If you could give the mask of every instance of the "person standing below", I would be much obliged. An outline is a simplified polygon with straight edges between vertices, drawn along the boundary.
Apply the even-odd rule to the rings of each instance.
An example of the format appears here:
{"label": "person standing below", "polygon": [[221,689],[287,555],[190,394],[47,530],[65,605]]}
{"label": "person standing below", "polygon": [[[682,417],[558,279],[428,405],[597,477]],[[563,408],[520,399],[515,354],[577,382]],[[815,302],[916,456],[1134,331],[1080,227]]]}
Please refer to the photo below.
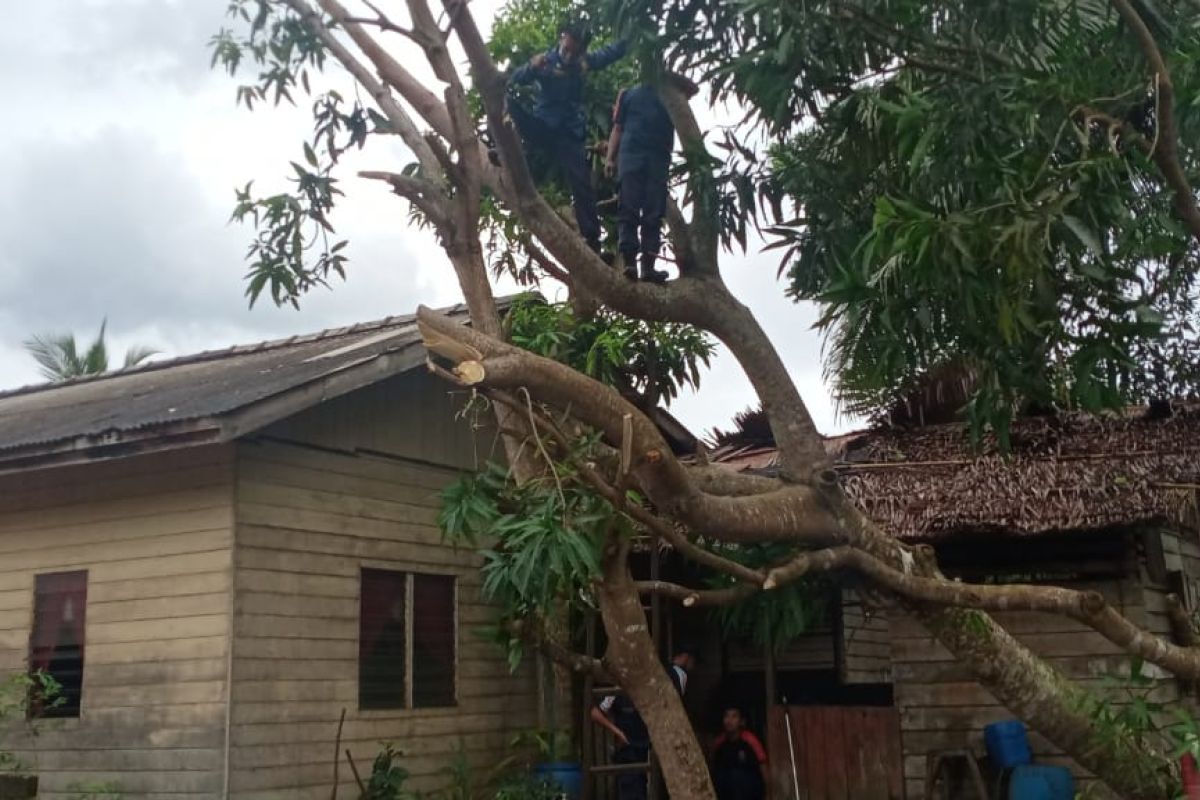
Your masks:
{"label": "person standing below", "polygon": [[745,729],[745,717],[739,708],[732,707],[725,709],[722,722],[723,732],[714,742],[711,761],[714,786],[718,800],[769,800],[769,780],[767,770],[767,757],[761,741],[751,732]]}
{"label": "person standing below", "polygon": [[509,113],[523,140],[527,151],[538,150],[562,172],[572,194],[575,217],[581,234],[593,251],[600,253],[601,229],[590,167],[586,153],[586,121],[583,105],[584,84],[587,73],[604,69],[625,56],[626,43],[619,41],[589,53],[591,32],[581,24],[569,23],[560,26],[558,46],[544,53],[537,55],[513,73],[510,81],[515,84],[537,84],[539,91],[531,112],[516,102],[509,102]]}
{"label": "person standing below", "polygon": [[[611,732],[616,742],[613,758],[613,764],[631,764],[646,763],[649,757],[650,737],[645,723],[627,695],[623,693],[604,697],[598,706],[594,706],[591,711],[591,719],[597,724]],[[647,796],[647,773],[639,771],[619,773],[616,778],[617,800],[644,800]],[[689,670],[694,666],[694,658],[690,647],[679,647],[672,659],[668,671],[673,683],[682,697],[686,689]]]}
{"label": "person standing below", "polygon": [[[661,245],[661,229],[667,206],[669,173],[675,132],[671,119],[654,86],[644,83],[621,92],[616,103],[607,153],[606,172],[617,176],[619,186],[618,201],[619,250],[625,263],[625,275],[632,279],[640,280],[661,283],[667,279],[667,273],[654,268]],[[685,80],[681,84],[689,97],[699,91],[695,84]]]}

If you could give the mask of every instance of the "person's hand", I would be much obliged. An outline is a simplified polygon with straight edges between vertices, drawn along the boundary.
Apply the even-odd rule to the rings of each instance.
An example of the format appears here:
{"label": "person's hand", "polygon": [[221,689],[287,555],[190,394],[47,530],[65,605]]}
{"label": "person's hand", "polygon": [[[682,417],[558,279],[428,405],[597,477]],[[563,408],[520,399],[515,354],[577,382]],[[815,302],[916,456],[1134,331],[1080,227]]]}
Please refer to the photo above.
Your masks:
{"label": "person's hand", "polygon": [[604,167],[604,173],[606,177],[613,178],[616,173],[616,161],[612,158],[607,158]]}
{"label": "person's hand", "polygon": [[542,53],[533,56],[530,60],[530,66],[539,70],[545,66],[546,62],[546,55]]}
{"label": "person's hand", "polygon": [[626,735],[618,729],[613,731],[615,739],[619,745],[624,746],[629,746],[629,741]]}

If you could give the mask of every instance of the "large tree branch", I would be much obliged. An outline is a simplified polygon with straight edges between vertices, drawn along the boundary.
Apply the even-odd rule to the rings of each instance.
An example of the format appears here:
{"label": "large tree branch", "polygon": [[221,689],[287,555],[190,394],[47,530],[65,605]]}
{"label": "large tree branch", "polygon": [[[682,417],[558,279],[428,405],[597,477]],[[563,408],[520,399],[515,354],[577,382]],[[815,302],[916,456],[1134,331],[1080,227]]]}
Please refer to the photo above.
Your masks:
{"label": "large tree branch", "polygon": [[741,602],[758,592],[758,588],[745,584],[741,584],[719,589],[695,589],[665,581],[639,581],[635,584],[640,594],[655,594],[679,600],[684,607],[723,606]]}
{"label": "large tree branch", "polygon": [[452,138],[452,127],[449,114],[445,106],[439,99],[396,60],[337,0],[317,0],[322,9],[344,28],[359,49],[375,67],[383,81],[399,93],[434,130],[447,139]]}
{"label": "large tree branch", "polygon": [[1014,611],[1051,613],[1069,617],[1089,627],[1123,650],[1185,679],[1200,680],[1200,649],[1174,644],[1137,626],[1108,603],[1100,592],[1023,584],[992,585],[971,584],[939,577],[928,577],[895,569],[857,548],[844,546],[800,553],[786,563],[769,570],[760,587],[747,583],[716,590],[700,590],[662,581],[645,581],[638,584],[639,591],[677,598],[685,605],[726,605],[741,601],[760,591],[773,590],[808,575],[843,570],[851,570],[908,601],[936,606],[999,612]]}
{"label": "large tree branch", "polygon": [[287,4],[320,40],[334,57],[369,93],[393,129],[413,152],[423,170],[431,178],[439,174],[437,161],[432,151],[417,129],[410,116],[391,94],[387,87],[325,26],[319,14],[304,0],[284,0]]}
{"label": "large tree branch", "polygon": [[509,633],[532,645],[556,662],[561,664],[578,673],[589,673],[598,680],[607,683],[613,680],[600,659],[573,651],[543,634],[537,626],[525,621],[512,621],[506,626]]}
{"label": "large tree branch", "polygon": [[428,181],[418,177],[383,171],[364,170],[358,173],[362,178],[386,182],[390,185],[394,193],[404,198],[421,210],[436,228],[440,231],[450,225],[450,212],[445,206],[444,193]]}
{"label": "large tree branch", "polygon": [[1157,117],[1155,142],[1151,151],[1151,155],[1172,191],[1177,212],[1195,239],[1200,243],[1200,209],[1197,205],[1195,194],[1180,161],[1178,149],[1178,127],[1176,122],[1174,89],[1170,73],[1157,42],[1142,17],[1127,0],[1112,0],[1113,4],[1130,29],[1152,70],[1155,85]]}
{"label": "large tree branch", "polygon": [[[697,274],[719,275],[719,223],[715,216],[702,213],[698,210],[693,216],[691,223],[684,226],[688,247],[689,267]],[[659,94],[671,118],[685,153],[707,153],[702,131],[691,108],[687,93],[680,88],[678,79],[667,78],[658,88]]]}
{"label": "large tree branch", "polygon": [[533,354],[467,328],[425,306],[418,309],[418,327],[430,351],[456,362],[455,372],[465,385],[512,390],[524,387],[541,402],[569,411],[573,416],[602,433],[611,446],[620,446],[629,435],[633,457],[631,472],[656,508],[688,525],[691,530],[725,541],[762,541],[781,540],[829,543],[835,535],[834,521],[824,510],[815,491],[805,485],[781,485],[775,490],[751,496],[721,496],[705,494],[694,485],[652,421],[616,391],[557,362]]}
{"label": "large tree branch", "polygon": [[762,588],[771,589],[808,574],[843,569],[852,569],[877,584],[911,601],[936,605],[990,611],[1028,611],[1061,614],[1081,622],[1124,650],[1181,677],[1200,680],[1200,650],[1175,645],[1136,626],[1109,604],[1100,592],[1021,584],[995,585],[971,584],[939,577],[927,577],[897,570],[857,548],[839,547],[800,554],[787,564],[770,570]]}

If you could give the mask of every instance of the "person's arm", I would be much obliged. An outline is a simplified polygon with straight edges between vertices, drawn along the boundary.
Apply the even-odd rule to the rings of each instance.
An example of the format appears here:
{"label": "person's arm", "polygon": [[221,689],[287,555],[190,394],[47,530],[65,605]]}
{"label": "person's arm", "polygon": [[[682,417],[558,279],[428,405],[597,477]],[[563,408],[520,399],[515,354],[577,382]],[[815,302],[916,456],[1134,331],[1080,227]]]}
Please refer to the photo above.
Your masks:
{"label": "person's arm", "polygon": [[616,172],[618,154],[622,133],[622,126],[614,124],[608,140],[606,158],[605,173],[611,178]]}
{"label": "person's arm", "polygon": [[538,73],[542,71],[546,63],[547,58],[547,54],[537,54],[530,59],[530,61],[518,68],[511,76],[510,81],[516,84],[527,84],[534,81]]}
{"label": "person's arm", "polygon": [[612,130],[608,142],[605,171],[610,177],[615,174],[620,144],[626,117],[626,90],[621,90],[614,105]]}
{"label": "person's arm", "polygon": [[590,713],[592,721],[611,732],[617,742],[623,745],[628,745],[629,741],[625,735],[609,718],[599,707],[593,706]]}
{"label": "person's arm", "polygon": [[586,57],[587,66],[589,70],[602,70],[624,57],[627,51],[627,44],[623,39],[588,53]]}

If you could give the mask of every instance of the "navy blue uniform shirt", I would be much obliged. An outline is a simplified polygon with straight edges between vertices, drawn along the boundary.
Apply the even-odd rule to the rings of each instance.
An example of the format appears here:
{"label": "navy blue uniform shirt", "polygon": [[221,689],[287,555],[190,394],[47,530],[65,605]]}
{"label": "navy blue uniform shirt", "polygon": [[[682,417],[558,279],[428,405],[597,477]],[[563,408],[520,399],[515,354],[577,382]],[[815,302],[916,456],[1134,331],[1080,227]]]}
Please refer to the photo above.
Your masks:
{"label": "navy blue uniform shirt", "polygon": [[540,90],[533,109],[534,115],[551,128],[565,132],[576,138],[584,139],[586,127],[582,101],[585,77],[588,72],[604,69],[624,56],[626,51],[626,42],[620,41],[587,53],[580,59],[567,61],[556,47],[545,54],[546,62],[540,69],[527,64],[513,72],[511,80],[519,84],[537,83]]}
{"label": "navy blue uniform shirt", "polygon": [[674,138],[674,128],[667,111],[654,87],[646,84],[642,84],[622,92],[618,98],[614,114],[614,123],[622,128],[618,157],[618,174],[623,175],[641,169],[664,172],[669,168]]}

